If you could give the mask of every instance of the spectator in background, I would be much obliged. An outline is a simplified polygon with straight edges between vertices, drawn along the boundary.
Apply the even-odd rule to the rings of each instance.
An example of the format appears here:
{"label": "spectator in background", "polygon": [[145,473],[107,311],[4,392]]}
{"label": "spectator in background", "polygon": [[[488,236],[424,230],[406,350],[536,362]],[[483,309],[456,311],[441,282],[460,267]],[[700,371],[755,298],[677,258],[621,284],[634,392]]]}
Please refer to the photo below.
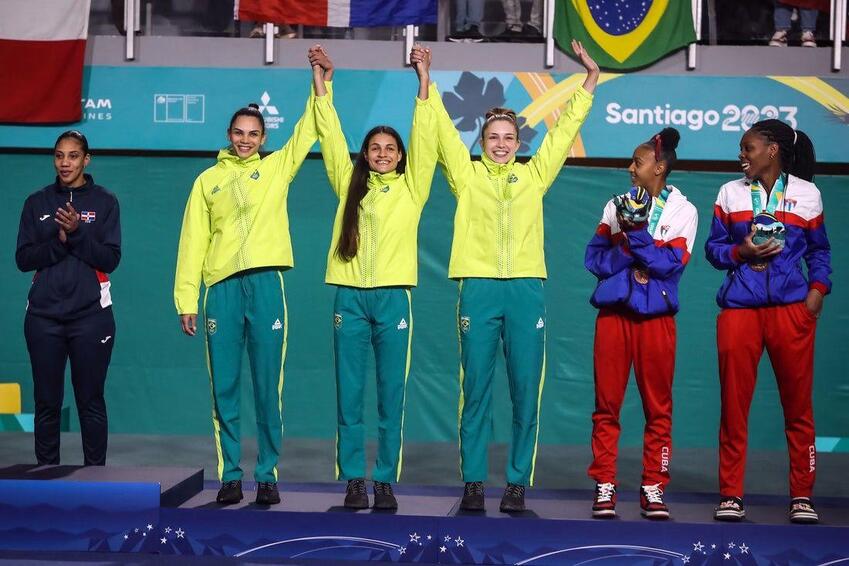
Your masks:
{"label": "spectator in background", "polygon": [[542,4],[541,0],[532,0],[532,4],[529,16],[529,20],[523,24],[522,21],[522,9],[521,0],[502,0],[505,16],[505,20],[506,26],[505,31],[497,36],[498,41],[513,42],[539,42],[543,40],[542,31]]}
{"label": "spectator in background", "polygon": [[819,10],[828,11],[829,5],[827,1],[821,0],[775,0],[774,13],[774,33],[768,45],[780,47],[787,46],[789,32],[792,26],[791,19],[793,10],[798,8],[801,30],[801,46],[806,47],[816,47],[815,32]]}
{"label": "spectator in background", "polygon": [[449,41],[456,42],[477,43],[482,42],[485,38],[480,31],[480,25],[484,9],[484,0],[456,0],[455,5],[454,32],[448,38]]}

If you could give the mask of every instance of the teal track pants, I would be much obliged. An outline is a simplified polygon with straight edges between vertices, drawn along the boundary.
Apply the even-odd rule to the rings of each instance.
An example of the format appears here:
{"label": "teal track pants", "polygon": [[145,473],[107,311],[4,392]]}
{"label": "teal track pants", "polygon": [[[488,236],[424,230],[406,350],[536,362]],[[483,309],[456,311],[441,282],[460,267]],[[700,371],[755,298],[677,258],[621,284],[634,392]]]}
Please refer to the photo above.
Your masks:
{"label": "teal track pants", "polygon": [[258,456],[254,477],[257,482],[276,482],[278,457],[282,438],[282,394],[288,325],[284,286],[282,272],[275,269],[246,271],[230,277],[208,288],[204,301],[207,354],[213,405],[212,415],[218,460],[218,476],[221,481],[241,480],[243,474],[240,465],[240,377],[243,351],[246,343],[252,374],[256,417]]}
{"label": "teal track pants", "polygon": [[[468,278],[460,282],[458,310],[458,327],[461,355],[459,421],[461,471],[464,482],[483,481],[487,480],[489,432],[492,426],[492,383],[498,346],[503,345],[512,406],[512,440],[506,471],[507,482],[522,485],[533,485],[539,425],[539,411],[545,372],[545,305],[542,279],[533,278],[503,279]],[[498,415],[502,419],[507,419],[508,415]]]}
{"label": "teal track pants", "polygon": [[403,288],[380,288],[364,289],[340,286],[337,289],[334,310],[334,351],[336,363],[337,413],[336,478],[343,480],[365,478],[365,428],[363,420],[363,403],[368,351],[370,344],[374,350],[377,382],[378,424],[378,447],[377,460],[371,476],[374,481],[395,482],[399,481],[402,465],[403,429],[406,383],[409,374],[413,325],[410,289]]}

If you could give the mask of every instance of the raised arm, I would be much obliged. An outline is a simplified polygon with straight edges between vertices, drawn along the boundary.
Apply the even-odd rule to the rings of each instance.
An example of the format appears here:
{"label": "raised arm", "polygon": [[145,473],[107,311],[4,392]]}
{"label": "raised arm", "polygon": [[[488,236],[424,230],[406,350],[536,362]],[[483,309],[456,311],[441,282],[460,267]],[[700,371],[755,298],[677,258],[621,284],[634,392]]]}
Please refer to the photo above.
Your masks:
{"label": "raised arm", "polygon": [[338,197],[342,198],[347,192],[353,170],[353,166],[345,137],[337,114],[332,102],[331,83],[325,83],[324,78],[328,70],[332,71],[333,65],[326,51],[320,46],[314,46],[309,53],[309,59],[313,69],[313,83],[316,94],[313,107],[319,142],[326,170],[331,187]]}
{"label": "raised arm", "polygon": [[452,119],[445,108],[441,97],[435,84],[431,84],[429,88],[428,99],[433,106],[435,118],[435,125],[438,141],[438,159],[442,166],[451,191],[457,196],[462,193],[474,175],[470,153],[456,128]]}
{"label": "raised arm", "polygon": [[[412,49],[410,58],[419,80],[418,94],[415,100],[415,106],[408,150],[405,179],[415,201],[423,207],[429,195],[437,159],[437,153],[438,143],[434,131],[436,127],[436,120],[430,93],[430,80],[429,73],[431,61],[431,49],[416,44]],[[438,98],[438,94],[433,97]]]}
{"label": "raised arm", "polygon": [[527,164],[544,193],[548,190],[558,175],[581,128],[592,107],[593,95],[599,76],[599,67],[579,42],[572,40],[572,47],[586,71],[587,75],[582,86],[577,88],[555,124],[547,133],[537,151]]}

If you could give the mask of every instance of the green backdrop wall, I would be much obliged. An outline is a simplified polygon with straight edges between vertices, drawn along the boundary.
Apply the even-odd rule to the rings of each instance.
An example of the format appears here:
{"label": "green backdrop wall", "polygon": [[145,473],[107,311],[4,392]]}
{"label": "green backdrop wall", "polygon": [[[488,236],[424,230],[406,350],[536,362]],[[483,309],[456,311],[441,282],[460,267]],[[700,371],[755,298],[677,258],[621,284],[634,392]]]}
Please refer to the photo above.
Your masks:
{"label": "green backdrop wall", "polygon": [[[212,161],[205,158],[95,156],[89,169],[97,181],[118,194],[122,208],[123,258],[113,277],[114,310],[118,328],[107,388],[111,432],[158,434],[205,434],[211,432],[209,387],[201,339],[182,336],[172,302],[173,269],[183,208],[193,178]],[[588,302],[595,279],[583,269],[584,247],[595,228],[606,200],[630,184],[623,170],[566,167],[546,199],[546,246],[549,277],[546,287],[548,310],[548,370],[542,409],[541,443],[578,444],[588,443],[593,405],[592,340],[595,311]],[[307,160],[291,187],[289,206],[296,267],[285,274],[290,326],[284,393],[284,421],[287,435],[311,438],[332,438],[335,433],[335,389],[332,364],[332,290],[322,282],[335,204],[320,158]],[[420,285],[414,292],[415,337],[413,363],[407,398],[406,439],[414,441],[455,441],[457,432],[458,360],[455,314],[457,285],[446,278],[455,202],[439,172],[420,225]],[[700,224],[693,256],[682,281],[677,365],[674,389],[674,440],[678,447],[714,447],[720,411],[715,343],[715,293],[723,276],[708,265],[702,251],[718,187],[735,174],[674,172],[670,181],[684,191],[700,211]],[[849,437],[849,392],[845,356],[849,322],[849,291],[845,285],[849,254],[843,244],[849,240],[849,226],[841,221],[849,215],[845,178],[821,176],[816,181],[823,194],[828,228],[833,247],[834,292],[828,297],[817,335],[815,401],[818,436]],[[27,195],[53,180],[51,156],[0,155],[8,220],[0,225],[0,312],[0,382],[17,381],[23,386],[24,412],[33,412],[30,366],[21,330],[30,275],[18,272],[13,260],[20,209]],[[751,415],[751,444],[758,448],[783,448],[782,418],[772,371],[764,359]],[[507,442],[511,418],[502,361],[495,384],[493,440]],[[623,445],[640,444],[643,421],[638,395],[632,382],[623,411]],[[243,386],[243,431],[253,435],[252,397],[247,378]],[[372,436],[376,430],[373,382],[367,392],[367,416]],[[74,405],[67,387],[66,405]]]}

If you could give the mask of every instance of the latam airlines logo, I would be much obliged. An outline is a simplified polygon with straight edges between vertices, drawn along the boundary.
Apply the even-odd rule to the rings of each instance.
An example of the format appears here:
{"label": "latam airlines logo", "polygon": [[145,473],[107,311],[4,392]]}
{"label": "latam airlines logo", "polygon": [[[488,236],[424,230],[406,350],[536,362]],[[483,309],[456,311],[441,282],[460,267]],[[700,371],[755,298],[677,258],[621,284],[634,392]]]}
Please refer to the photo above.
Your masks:
{"label": "latam airlines logo", "polygon": [[82,117],[81,121],[108,121],[112,119],[112,103],[110,98],[81,98],[82,113]]}
{"label": "latam airlines logo", "polygon": [[267,91],[264,91],[260,99],[259,111],[263,116],[267,129],[278,129],[284,121],[284,117],[280,116],[277,107],[271,103],[271,97]]}

